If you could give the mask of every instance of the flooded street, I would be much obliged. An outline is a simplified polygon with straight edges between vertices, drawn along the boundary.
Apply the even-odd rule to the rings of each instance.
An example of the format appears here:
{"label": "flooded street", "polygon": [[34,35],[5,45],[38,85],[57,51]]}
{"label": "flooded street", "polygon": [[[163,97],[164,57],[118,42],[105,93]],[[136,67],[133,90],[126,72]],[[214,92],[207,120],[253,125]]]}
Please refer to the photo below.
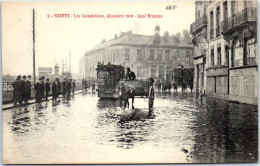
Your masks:
{"label": "flooded street", "polygon": [[68,103],[61,102],[57,105],[53,106],[51,101],[48,103],[43,103],[44,109],[36,109],[34,104],[26,107],[16,108],[3,111],[2,115],[3,121],[3,154],[5,162],[20,163],[92,163],[177,163],[208,163],[239,162],[256,162],[258,159],[258,135],[257,106],[248,105],[228,102],[220,99],[208,98],[199,99],[199,97],[194,94],[187,93],[185,94],[169,92],[156,92],[154,107],[155,118],[148,118],[148,99],[140,98],[135,98],[135,111],[126,109],[125,112],[119,108],[119,101],[113,100],[100,100],[95,93],[79,94]]}

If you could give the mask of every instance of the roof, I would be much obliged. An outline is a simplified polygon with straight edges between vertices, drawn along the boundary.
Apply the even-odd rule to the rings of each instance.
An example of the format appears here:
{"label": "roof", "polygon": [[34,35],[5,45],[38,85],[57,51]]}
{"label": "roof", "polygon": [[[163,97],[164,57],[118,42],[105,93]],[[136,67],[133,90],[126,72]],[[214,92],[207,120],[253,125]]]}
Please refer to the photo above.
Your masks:
{"label": "roof", "polygon": [[106,64],[108,65],[99,64],[98,66],[97,64],[97,69],[96,70],[100,71],[101,69],[101,71],[116,70],[124,70],[124,67],[120,65]]}
{"label": "roof", "polygon": [[93,51],[96,50],[104,48],[108,46],[117,45],[140,45],[159,46],[166,46],[173,47],[171,46],[182,47],[192,47],[192,46],[186,43],[181,42],[177,44],[173,39],[172,37],[168,37],[166,40],[164,37],[160,36],[160,42],[159,44],[155,44],[154,41],[156,37],[157,36],[150,36],[131,34],[125,34],[125,35],[118,37],[120,38],[113,39],[97,45],[97,46],[94,47]]}

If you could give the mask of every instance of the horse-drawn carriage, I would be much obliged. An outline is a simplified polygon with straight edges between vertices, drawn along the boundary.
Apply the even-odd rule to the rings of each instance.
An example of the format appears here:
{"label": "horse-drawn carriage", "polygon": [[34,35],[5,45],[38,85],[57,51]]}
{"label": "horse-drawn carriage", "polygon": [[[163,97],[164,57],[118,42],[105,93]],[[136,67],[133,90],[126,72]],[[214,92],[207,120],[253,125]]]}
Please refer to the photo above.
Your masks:
{"label": "horse-drawn carriage", "polygon": [[98,86],[97,90],[99,99],[100,98],[119,98],[128,92],[131,92],[131,95],[136,96],[147,96],[148,94],[149,89],[147,81],[139,80],[125,80],[125,70],[123,66],[119,65],[107,64],[108,65],[98,64],[97,67],[97,72]]}

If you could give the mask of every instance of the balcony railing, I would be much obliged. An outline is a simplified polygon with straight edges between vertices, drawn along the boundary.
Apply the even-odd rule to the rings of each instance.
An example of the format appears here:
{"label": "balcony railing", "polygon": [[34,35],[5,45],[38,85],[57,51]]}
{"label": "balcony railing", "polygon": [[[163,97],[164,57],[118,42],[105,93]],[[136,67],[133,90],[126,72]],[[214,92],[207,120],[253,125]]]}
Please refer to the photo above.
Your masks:
{"label": "balcony railing", "polygon": [[192,33],[194,33],[201,28],[206,25],[207,25],[207,16],[205,13],[204,15],[196,20],[194,20],[196,21],[192,23],[190,27],[190,33],[194,34]]}
{"label": "balcony railing", "polygon": [[223,21],[222,22],[222,33],[226,33],[233,29],[234,28],[239,26],[247,22],[256,22],[257,18],[257,8],[253,8],[247,8],[233,15],[227,19]]}
{"label": "balcony railing", "polygon": [[243,66],[243,59],[236,59],[238,60],[233,60],[232,67],[236,67]]}
{"label": "balcony railing", "polygon": [[246,59],[247,61],[247,65],[252,65],[256,64],[256,57],[250,57]]}

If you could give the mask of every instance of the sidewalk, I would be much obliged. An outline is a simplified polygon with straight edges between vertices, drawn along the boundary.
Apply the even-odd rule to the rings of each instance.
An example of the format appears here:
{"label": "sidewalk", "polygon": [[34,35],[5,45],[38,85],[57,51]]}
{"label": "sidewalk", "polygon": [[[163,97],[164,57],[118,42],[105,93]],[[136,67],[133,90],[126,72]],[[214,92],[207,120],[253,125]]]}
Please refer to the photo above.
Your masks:
{"label": "sidewalk", "polygon": [[[14,104],[12,103],[8,103],[10,104],[2,104],[2,110],[5,110],[15,108]],[[29,101],[28,99],[28,104],[26,105],[16,106],[16,108],[30,105],[30,104],[34,104],[36,102],[35,99],[30,99]],[[79,91],[75,91],[74,95],[80,94],[84,91],[81,90],[77,90]],[[51,101],[52,100],[52,96],[49,96],[48,99],[49,100]],[[59,98],[62,98],[62,95],[60,95]],[[88,91],[85,93],[90,93]],[[47,102],[45,100],[42,102]]]}

